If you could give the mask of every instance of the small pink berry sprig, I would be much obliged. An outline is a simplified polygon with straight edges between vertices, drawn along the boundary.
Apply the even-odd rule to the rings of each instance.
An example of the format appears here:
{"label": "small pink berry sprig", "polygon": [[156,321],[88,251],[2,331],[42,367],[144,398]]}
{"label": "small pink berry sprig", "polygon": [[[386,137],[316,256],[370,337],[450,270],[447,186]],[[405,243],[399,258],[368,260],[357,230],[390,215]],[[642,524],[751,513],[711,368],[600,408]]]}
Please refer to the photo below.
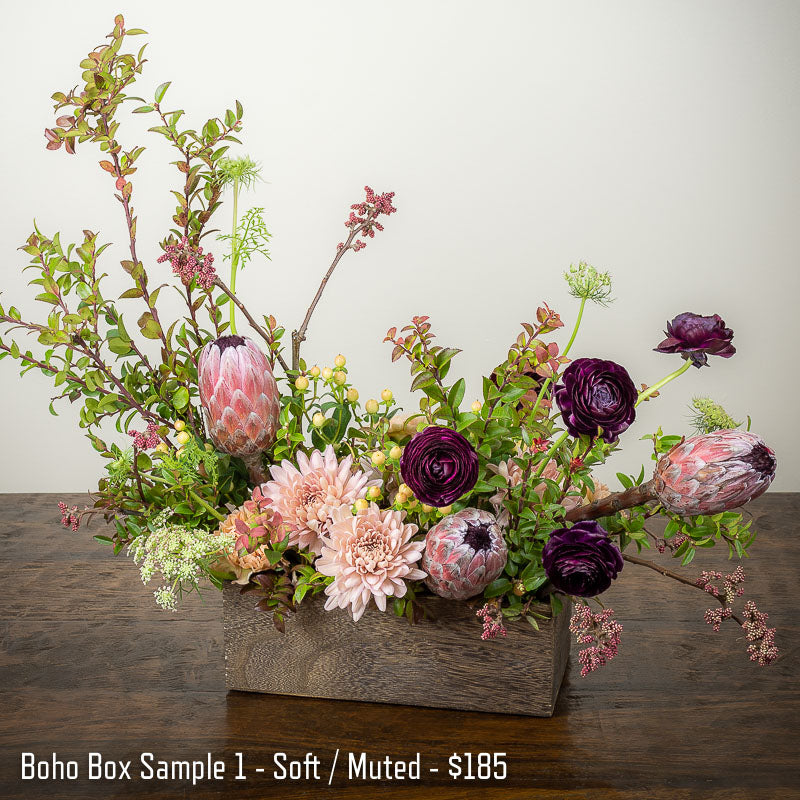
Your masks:
{"label": "small pink berry sprig", "polygon": [[587,604],[581,603],[576,608],[570,621],[569,631],[575,635],[577,643],[586,646],[579,653],[579,662],[581,666],[581,676],[583,677],[603,666],[617,655],[623,627],[620,623],[612,619],[614,613],[613,609],[607,608],[595,614]]}
{"label": "small pink berry sprig", "polygon": [[[702,571],[696,582],[698,586],[718,599],[724,598],[725,604],[729,606],[733,603],[735,598],[740,597],[744,594],[744,589],[741,585],[745,580],[745,574],[740,564],[732,573],[724,576],[720,571]],[[714,582],[724,581],[721,587]]]}
{"label": "small pink berry sprig", "polygon": [[151,449],[156,447],[159,443],[160,439],[158,432],[158,425],[151,421],[144,432],[133,430],[128,431],[129,435],[133,437],[134,441],[134,447],[139,450]]}
{"label": "small pink berry sprig", "polygon": [[369,186],[365,186],[365,200],[359,203],[353,204],[348,218],[344,224],[352,232],[347,243],[343,242],[338,243],[337,250],[352,249],[355,253],[367,246],[365,241],[358,239],[353,240],[354,235],[363,235],[369,238],[374,238],[376,231],[384,231],[384,226],[376,219],[382,215],[390,215],[398,210],[391,204],[395,193],[391,192],[376,194]]}
{"label": "small pink berry sprig", "polygon": [[767,666],[777,659],[780,651],[774,643],[776,628],[769,628],[766,624],[769,614],[759,611],[754,601],[750,600],[745,603],[743,610],[744,621],[742,625],[746,638],[749,643],[748,648],[750,660],[756,662],[761,666]]}
{"label": "small pink berry sprig", "polygon": [[476,612],[476,616],[481,617],[483,625],[483,630],[480,638],[484,641],[507,635],[507,631],[502,622],[502,610],[495,604],[487,603]]}
{"label": "small pink berry sprig", "polygon": [[61,522],[64,527],[71,528],[72,531],[76,531],[79,529],[80,519],[78,512],[78,506],[69,507],[63,502],[58,502],[58,507],[61,514]]}
{"label": "small pink berry sprig", "polygon": [[207,290],[213,286],[217,276],[214,266],[214,257],[212,253],[204,253],[202,247],[190,245],[187,235],[183,236],[177,244],[166,244],[164,253],[157,259],[157,263],[170,262],[174,274],[180,277],[183,284],[188,286],[195,277],[200,287]]}

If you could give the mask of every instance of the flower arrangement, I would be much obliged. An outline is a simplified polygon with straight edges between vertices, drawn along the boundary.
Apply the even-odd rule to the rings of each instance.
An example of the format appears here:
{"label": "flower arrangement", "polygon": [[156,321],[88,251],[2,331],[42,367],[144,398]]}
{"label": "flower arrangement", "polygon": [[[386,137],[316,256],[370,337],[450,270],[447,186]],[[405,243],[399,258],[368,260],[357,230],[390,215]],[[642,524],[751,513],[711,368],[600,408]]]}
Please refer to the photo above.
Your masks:
{"label": "flower arrangement", "polygon": [[[755,535],[737,508],[766,491],[775,474],[774,451],[708,397],[692,401],[697,436],[652,434],[654,476],[618,474],[622,489],[614,493],[595,479],[593,470],[613,456],[637,415],[637,408],[690,367],[708,367],[710,356],[733,357],[733,333],[720,317],[683,312],[670,322],[657,351],[683,358],[683,365],[651,385],[638,388],[624,366],[597,356],[570,358],[587,307],[611,303],[611,276],[581,261],[564,275],[579,306],[571,335],[563,349],[551,338],[564,324],[559,314],[542,303],[483,383],[481,398],[467,401],[465,380],[450,373],[460,349],[438,345],[429,316],[419,316],[386,334],[392,361],[406,360],[419,409],[403,413],[389,388],[362,404],[342,354],[320,369],[300,355],[312,316],[335,269],[346,254],[362,251],[395,211],[393,194],[366,190],[345,221],[346,233],[301,323],[289,336],[274,316],[251,313],[237,292],[237,275],[257,254],[269,259],[269,234],[261,207],[239,214],[239,196],[260,178],[260,166],[249,157],[227,154],[242,128],[242,104],[196,128],[187,127],[182,110],[164,106],[169,83],[160,84],[150,102],[128,94],[145,63],[143,49],[125,51],[132,38],[144,34],[117,16],[108,40],[81,61],[83,88],[53,94],[58,119],[45,133],[49,150],[95,144],[127,230],[127,256],[120,262],[132,285],[117,300],[106,296],[100,262],[107,245],[90,229],[73,245],[36,227],[23,246],[46,313],[35,322],[13,306],[0,307],[0,357],[19,361],[22,375],[36,369],[53,379],[58,400],[80,404],[80,425],[107,465],[89,507],[61,507],[62,522],[75,531],[85,519],[101,515],[110,528],[95,539],[135,558],[145,584],[160,575],[155,601],[173,610],[180,594],[231,579],[259,597],[255,606],[280,628],[308,596],[325,595],[325,609],[360,619],[371,607],[419,622],[425,593],[474,604],[484,640],[510,635],[505,623],[523,619],[536,628],[546,613],[558,614],[567,595],[577,604],[570,628],[583,648],[579,658],[584,675],[615,657],[623,629],[611,609],[591,606],[629,564],[641,565],[704,591],[719,604],[705,614],[715,631],[726,618],[742,625],[751,659],[765,666],[777,657],[773,630],[751,599],[735,614],[745,575],[702,572],[695,582],[638,555],[651,548],[689,565],[701,549],[722,543],[737,557],[744,556]],[[131,101],[175,151],[175,214],[159,232],[162,255],[148,266],[137,254],[139,230],[133,176],[144,147],[124,142],[121,115]],[[186,308],[174,321],[161,316],[160,292],[177,291]],[[210,226],[228,198],[232,204],[231,233],[215,238]],[[228,281],[217,271],[219,247],[231,267]],[[13,336],[32,335],[40,347],[36,353]],[[667,519],[662,533],[648,522],[659,515]]]}

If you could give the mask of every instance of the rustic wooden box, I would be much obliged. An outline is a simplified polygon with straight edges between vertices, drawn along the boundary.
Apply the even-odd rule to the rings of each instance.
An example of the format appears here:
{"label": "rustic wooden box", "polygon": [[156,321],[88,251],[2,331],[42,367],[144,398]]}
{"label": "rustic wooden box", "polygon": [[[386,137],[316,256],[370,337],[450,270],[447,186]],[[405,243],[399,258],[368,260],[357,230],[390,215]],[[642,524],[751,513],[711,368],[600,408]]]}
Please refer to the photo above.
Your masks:
{"label": "rustic wooden box", "polygon": [[255,594],[240,594],[240,587],[226,582],[223,600],[227,688],[234,690],[537,716],[551,716],[564,673],[570,648],[569,606],[554,619],[541,620],[538,632],[526,620],[507,625],[509,635],[485,642],[480,640],[481,622],[468,604],[434,597],[423,599],[427,617],[415,626],[391,613],[370,608],[356,624],[344,610],[324,611],[324,596],[308,597],[287,621],[284,635],[274,628],[270,616],[254,609],[257,598]]}

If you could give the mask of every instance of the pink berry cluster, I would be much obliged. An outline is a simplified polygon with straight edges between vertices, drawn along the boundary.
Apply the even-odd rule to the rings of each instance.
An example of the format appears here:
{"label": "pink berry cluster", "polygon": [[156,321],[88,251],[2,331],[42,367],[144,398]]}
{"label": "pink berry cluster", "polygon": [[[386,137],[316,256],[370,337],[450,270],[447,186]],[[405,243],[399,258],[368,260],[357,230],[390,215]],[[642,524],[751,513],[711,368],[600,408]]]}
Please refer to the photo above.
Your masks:
{"label": "pink berry cluster", "polygon": [[578,643],[587,646],[579,652],[579,662],[581,666],[581,676],[583,677],[603,666],[617,655],[621,638],[622,624],[612,619],[614,611],[608,608],[597,614],[593,613],[587,604],[579,604],[576,609],[570,621],[570,632],[574,634]]}
{"label": "pink berry cluster", "polygon": [[[740,564],[731,574],[723,576],[721,572],[713,571],[703,571],[696,582],[698,586],[715,597],[724,599],[726,605],[730,606],[737,597],[741,597],[744,593],[744,589],[741,585],[745,580],[745,575]],[[721,587],[713,582],[724,581]]]}
{"label": "pink berry cluster", "polygon": [[[361,228],[360,233],[370,238],[374,238],[376,231],[383,231],[385,227],[376,219],[381,215],[389,215],[397,211],[392,202],[395,192],[389,192],[377,195],[369,186],[364,186],[366,196],[364,201],[352,205],[350,215],[344,224],[352,231]],[[366,243],[358,238],[350,247],[355,253],[366,247]],[[342,250],[346,245],[341,241],[337,246],[337,250]]]}
{"label": "pink berry cluster", "polygon": [[146,431],[140,432],[133,430],[127,432],[133,437],[135,448],[142,450],[147,449],[151,449],[155,447],[159,444],[160,438],[158,432],[158,425],[153,422],[149,422]]}
{"label": "pink berry cluster", "polygon": [[744,621],[742,625],[747,641],[750,642],[748,649],[750,660],[756,662],[761,666],[766,666],[770,664],[778,657],[779,651],[774,642],[776,629],[767,627],[766,622],[768,618],[768,614],[759,611],[755,603],[751,599],[745,603],[743,610]]}
{"label": "pink berry cluster", "polygon": [[714,631],[719,632],[722,622],[726,619],[732,616],[732,609],[728,607],[720,607],[708,609],[704,612],[704,619],[707,624],[712,625]]}
{"label": "pink berry cluster", "polygon": [[214,258],[212,253],[203,254],[203,248],[199,246],[191,246],[187,237],[183,236],[178,244],[167,244],[164,253],[157,260],[158,264],[169,260],[174,274],[179,276],[184,285],[189,285],[193,278],[197,278],[197,283],[204,289],[211,289],[217,276],[213,266]]}
{"label": "pink berry cluster", "polygon": [[77,531],[79,527],[80,521],[78,514],[78,507],[74,505],[71,509],[63,502],[59,502],[58,507],[62,517],[61,522],[63,526],[71,528],[73,531]]}
{"label": "pink berry cluster", "polygon": [[505,637],[508,633],[502,622],[502,613],[499,606],[487,603],[476,612],[476,616],[481,617],[483,624],[483,630],[481,636],[482,640],[496,639],[498,635]]}

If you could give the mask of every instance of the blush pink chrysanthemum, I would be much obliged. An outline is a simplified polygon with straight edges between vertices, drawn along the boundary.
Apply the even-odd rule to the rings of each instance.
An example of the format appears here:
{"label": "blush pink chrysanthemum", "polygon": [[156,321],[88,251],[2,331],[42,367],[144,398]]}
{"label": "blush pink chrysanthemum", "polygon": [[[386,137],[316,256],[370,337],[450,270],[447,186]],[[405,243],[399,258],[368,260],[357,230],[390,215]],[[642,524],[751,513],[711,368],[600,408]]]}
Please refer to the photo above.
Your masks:
{"label": "blush pink chrysanthemum", "polygon": [[362,471],[352,469],[353,460],[351,455],[339,462],[331,445],[322,453],[316,450],[308,456],[301,452],[297,456],[297,467],[287,460],[270,468],[272,479],[261,486],[264,496],[270,500],[273,508],[280,516],[289,533],[289,545],[307,548],[316,553],[320,553],[322,546],[322,537],[328,532],[334,511],[344,506],[348,512],[355,501],[366,497],[367,490],[372,486],[381,486],[381,479],[371,479]]}
{"label": "blush pink chrysanthemum", "polygon": [[425,572],[413,566],[421,558],[425,543],[410,541],[418,530],[416,525],[404,522],[405,512],[391,509],[382,510],[373,502],[369,507],[353,515],[350,509],[342,507],[335,512],[332,525],[323,540],[322,554],[315,564],[317,571],[335,579],[325,590],[327,598],[324,609],[349,608],[356,622],[363,614],[372,598],[381,612],[386,610],[387,596],[402,597],[407,593],[406,580],[420,580],[426,577]]}

